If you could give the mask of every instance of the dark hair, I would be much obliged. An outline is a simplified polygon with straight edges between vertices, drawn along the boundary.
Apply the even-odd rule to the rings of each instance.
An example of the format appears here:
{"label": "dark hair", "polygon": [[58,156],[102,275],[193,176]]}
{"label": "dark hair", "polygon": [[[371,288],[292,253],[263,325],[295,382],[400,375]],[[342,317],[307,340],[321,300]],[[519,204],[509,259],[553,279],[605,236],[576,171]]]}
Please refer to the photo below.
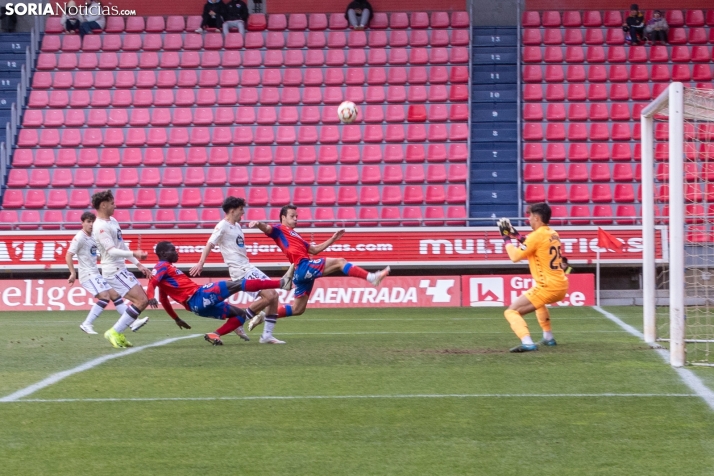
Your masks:
{"label": "dark hair", "polygon": [[530,207],[530,214],[534,214],[540,216],[541,220],[544,224],[548,225],[551,217],[552,211],[548,204],[544,202],[540,202],[535,204]]}
{"label": "dark hair", "polygon": [[638,4],[631,4],[630,8],[631,12],[632,10],[639,11],[639,7]]}
{"label": "dark hair", "polygon": [[170,251],[173,245],[171,242],[167,241],[162,241],[158,243],[157,244],[155,248],[155,253],[160,260],[165,260],[164,255]]}
{"label": "dark hair", "polygon": [[237,197],[231,196],[227,196],[223,202],[222,206],[222,210],[226,213],[230,212],[232,210],[241,207],[245,207],[246,203],[245,199]]}
{"label": "dark hair", "polygon": [[98,192],[92,195],[91,199],[92,207],[96,210],[98,210],[100,206],[103,202],[107,202],[115,200],[112,193],[111,190],[107,190],[102,192]]}
{"label": "dark hair", "polygon": [[566,257],[562,256],[561,257],[561,262],[565,264],[566,265],[568,265],[568,259]]}
{"label": "dark hair", "polygon": [[297,206],[289,204],[291,205],[286,205],[281,208],[279,218],[279,219],[282,224],[282,218],[283,216],[287,216],[288,212],[288,210],[297,210]]}
{"label": "dark hair", "polygon": [[96,220],[96,216],[94,213],[90,212],[87,211],[82,214],[80,218],[81,218],[81,222],[87,221],[88,220],[92,222],[93,222]]}

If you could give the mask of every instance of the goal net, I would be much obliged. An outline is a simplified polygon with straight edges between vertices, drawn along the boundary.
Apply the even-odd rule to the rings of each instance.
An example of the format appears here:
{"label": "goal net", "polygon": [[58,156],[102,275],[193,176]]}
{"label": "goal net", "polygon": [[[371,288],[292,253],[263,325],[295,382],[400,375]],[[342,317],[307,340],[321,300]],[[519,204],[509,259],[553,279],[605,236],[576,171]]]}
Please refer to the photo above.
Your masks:
{"label": "goal net", "polygon": [[[642,180],[644,327],[646,342],[669,344],[671,364],[678,367],[686,364],[714,366],[714,90],[686,88],[680,83],[672,83],[663,93],[642,111]],[[655,263],[654,224],[666,224],[668,240],[662,245],[664,266],[657,269]]]}

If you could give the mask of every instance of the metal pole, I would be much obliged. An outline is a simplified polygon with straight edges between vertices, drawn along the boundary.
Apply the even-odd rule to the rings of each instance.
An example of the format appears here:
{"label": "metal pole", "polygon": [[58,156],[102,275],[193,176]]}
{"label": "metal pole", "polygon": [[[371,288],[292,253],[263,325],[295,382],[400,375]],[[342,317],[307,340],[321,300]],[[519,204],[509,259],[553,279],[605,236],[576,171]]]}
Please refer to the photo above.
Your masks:
{"label": "metal pole", "polygon": [[641,140],[642,148],[642,210],[643,262],[643,326],[645,342],[652,344],[656,342],[656,319],[655,300],[656,293],[655,270],[655,245],[654,212],[654,159],[653,155],[654,135],[654,118],[642,115],[641,121],[642,136]]}
{"label": "metal pole", "polygon": [[683,85],[679,82],[670,84],[669,91],[669,165],[670,201],[670,264],[669,268],[670,276],[670,355],[671,365],[678,367],[685,365],[685,305],[684,294],[685,290],[684,229],[684,216],[685,212],[684,197],[683,143],[684,139],[684,112]]}
{"label": "metal pole", "polygon": [[600,244],[598,241],[597,248],[597,263],[595,266],[595,275],[596,273],[595,282],[596,280],[595,286],[597,287],[595,290],[595,302],[597,303],[597,307],[600,307]]}

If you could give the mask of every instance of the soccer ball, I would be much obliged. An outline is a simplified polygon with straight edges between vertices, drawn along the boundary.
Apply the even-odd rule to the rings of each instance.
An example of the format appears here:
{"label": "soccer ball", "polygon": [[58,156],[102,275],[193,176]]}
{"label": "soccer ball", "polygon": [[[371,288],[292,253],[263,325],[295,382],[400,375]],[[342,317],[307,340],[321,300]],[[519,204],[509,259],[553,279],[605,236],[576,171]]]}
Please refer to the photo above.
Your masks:
{"label": "soccer ball", "polygon": [[351,123],[357,118],[358,112],[357,106],[353,102],[349,101],[345,101],[340,104],[337,111],[338,117],[342,123]]}

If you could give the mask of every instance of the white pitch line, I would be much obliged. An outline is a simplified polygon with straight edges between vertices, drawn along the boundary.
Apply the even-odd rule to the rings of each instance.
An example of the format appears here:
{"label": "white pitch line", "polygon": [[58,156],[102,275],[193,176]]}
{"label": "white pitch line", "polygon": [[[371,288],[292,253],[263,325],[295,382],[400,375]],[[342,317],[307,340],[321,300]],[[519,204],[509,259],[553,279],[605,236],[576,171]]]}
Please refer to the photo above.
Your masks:
{"label": "white pitch line", "polygon": [[[685,384],[698,396],[703,399],[708,406],[714,411],[714,391],[705,385],[699,377],[695,373],[688,369],[675,367],[674,369]],[[640,339],[644,340],[643,333],[623,321],[613,314],[597,306],[592,307],[630,334]],[[664,349],[657,349],[657,353],[663,358],[668,365],[670,362],[670,355],[668,350]]]}
{"label": "white pitch line", "polygon": [[158,347],[169,344],[176,341],[200,336],[203,334],[194,334],[192,335],[167,339],[143,346],[131,348],[117,353],[105,355],[94,359],[71,369],[53,374],[39,382],[17,391],[0,399],[0,403],[5,402],[13,402],[54,384],[70,376],[83,371],[89,370],[110,360],[130,355],[149,348]]}
{"label": "white pitch line", "polygon": [[687,394],[665,393],[661,394],[639,393],[575,393],[573,394],[404,394],[382,395],[318,395],[296,396],[238,396],[216,397],[166,397],[132,398],[98,398],[54,399],[32,399],[14,400],[13,403],[63,403],[86,402],[135,402],[210,401],[271,400],[320,400],[343,399],[406,399],[473,398],[614,398],[665,398],[698,397],[694,394]]}

